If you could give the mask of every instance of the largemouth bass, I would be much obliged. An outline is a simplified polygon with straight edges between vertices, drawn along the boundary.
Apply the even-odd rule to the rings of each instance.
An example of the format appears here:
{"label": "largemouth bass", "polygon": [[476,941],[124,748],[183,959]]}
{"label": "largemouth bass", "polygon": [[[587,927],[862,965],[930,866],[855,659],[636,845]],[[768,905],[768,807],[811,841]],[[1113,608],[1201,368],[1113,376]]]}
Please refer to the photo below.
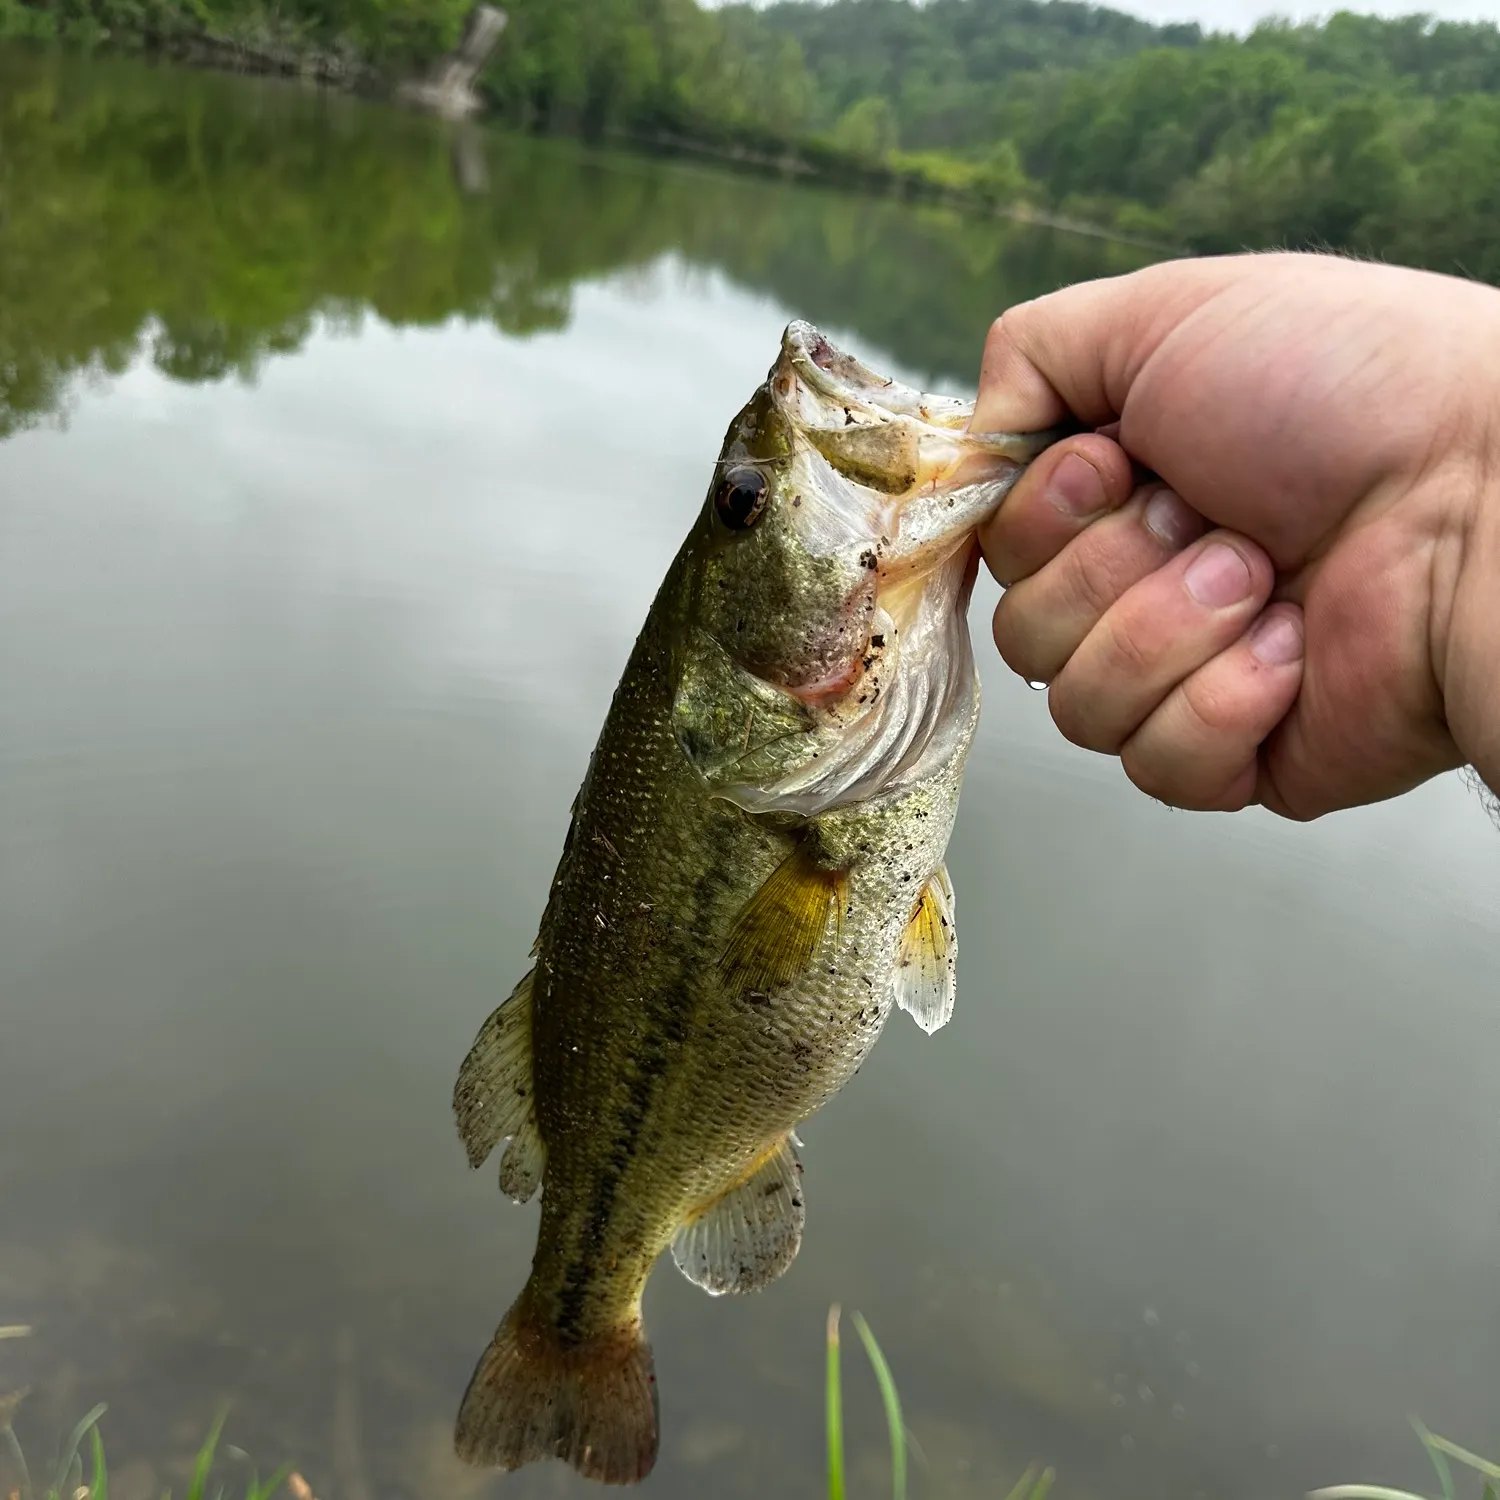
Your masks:
{"label": "largemouth bass", "polygon": [[604,1482],[634,1483],[650,1471],[658,1448],[657,1395],[640,1309],[648,1274],[666,1248],[689,1279],[713,1294],[754,1291],[784,1273],[800,1247],[805,1207],[794,1130],[853,1076],[897,1005],[930,1033],[950,1019],[955,991],[954,895],[943,863],[980,702],[965,611],[978,564],[974,533],[1029,461],[1058,434],[979,436],[965,430],[973,404],[923,394],[879,377],[801,322],[790,325],[768,377],[730,426],[701,512],[661,586],[624,671],[578,797],[526,976],[481,1030],[461,1069],[453,1102],[472,1166],[507,1139],[499,1184],[517,1202],[542,1188],[541,1223],[530,1277],[474,1371],[457,1420],[456,1447],[463,1459],[508,1470],[551,1455]]}

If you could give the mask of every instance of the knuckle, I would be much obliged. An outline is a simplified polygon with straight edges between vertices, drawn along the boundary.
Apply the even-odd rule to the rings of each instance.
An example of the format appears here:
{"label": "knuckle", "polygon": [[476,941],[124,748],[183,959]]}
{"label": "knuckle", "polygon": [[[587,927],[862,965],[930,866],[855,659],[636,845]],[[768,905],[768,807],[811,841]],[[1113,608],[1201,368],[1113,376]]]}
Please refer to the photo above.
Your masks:
{"label": "knuckle", "polygon": [[1249,702],[1240,685],[1224,680],[1216,674],[1205,674],[1183,683],[1182,708],[1191,725],[1189,732],[1197,738],[1213,741],[1231,737],[1237,739],[1250,733],[1255,719],[1253,702]]}
{"label": "knuckle", "polygon": [[1110,673],[1129,679],[1146,679],[1152,675],[1156,656],[1156,643],[1145,630],[1105,620],[1107,653]]}
{"label": "knuckle", "polygon": [[1120,740],[1108,728],[1088,713],[1085,707],[1087,696],[1076,691],[1072,684],[1061,685],[1054,683],[1048,694],[1049,711],[1057,728],[1069,742],[1081,748],[1098,753],[1112,754],[1118,751]]}
{"label": "knuckle", "polygon": [[1120,598],[1128,584],[1120,575],[1118,563],[1107,550],[1095,546],[1081,545],[1068,553],[1063,576],[1064,589],[1075,612],[1086,614],[1091,619],[1098,619]]}
{"label": "knuckle", "polygon": [[1020,336],[1024,326],[1029,320],[1032,302],[1028,301],[1012,305],[995,318],[990,327],[988,338],[990,343],[995,344],[1001,342],[1020,342]]}

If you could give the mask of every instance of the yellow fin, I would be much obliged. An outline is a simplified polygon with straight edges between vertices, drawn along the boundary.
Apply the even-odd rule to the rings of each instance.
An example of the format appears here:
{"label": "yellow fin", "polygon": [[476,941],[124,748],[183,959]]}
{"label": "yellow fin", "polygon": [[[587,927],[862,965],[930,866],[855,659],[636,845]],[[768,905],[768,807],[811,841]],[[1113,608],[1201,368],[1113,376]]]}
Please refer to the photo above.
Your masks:
{"label": "yellow fin", "polygon": [[940,865],[924,888],[920,900],[902,935],[894,978],[894,993],[897,1004],[911,1015],[929,1035],[951,1020],[956,990],[956,942],[953,889],[945,867]]}
{"label": "yellow fin", "polygon": [[787,857],[746,905],[735,922],[719,965],[725,988],[743,991],[769,992],[792,981],[807,968],[817,950],[831,915],[840,926],[847,893],[847,870],[821,867],[807,847],[800,847]]}

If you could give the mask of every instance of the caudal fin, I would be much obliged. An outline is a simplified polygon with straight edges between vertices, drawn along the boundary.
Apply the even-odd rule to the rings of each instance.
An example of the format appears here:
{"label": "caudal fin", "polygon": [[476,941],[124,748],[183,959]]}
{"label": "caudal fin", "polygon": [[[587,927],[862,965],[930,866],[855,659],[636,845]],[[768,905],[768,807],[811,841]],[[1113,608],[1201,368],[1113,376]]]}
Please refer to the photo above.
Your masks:
{"label": "caudal fin", "polygon": [[586,1477],[614,1485],[640,1482],[654,1466],[658,1444],[658,1406],[652,1354],[639,1323],[567,1348],[547,1324],[529,1315],[524,1291],[500,1326],[473,1373],[456,1421],[455,1444],[459,1458],[472,1464],[510,1470],[550,1456],[564,1459]]}

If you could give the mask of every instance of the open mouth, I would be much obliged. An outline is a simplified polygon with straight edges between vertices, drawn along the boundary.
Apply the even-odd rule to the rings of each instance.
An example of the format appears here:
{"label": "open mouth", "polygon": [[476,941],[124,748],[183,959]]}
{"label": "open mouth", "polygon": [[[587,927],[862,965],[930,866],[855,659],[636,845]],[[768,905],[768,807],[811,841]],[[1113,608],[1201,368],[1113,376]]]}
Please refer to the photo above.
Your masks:
{"label": "open mouth", "polygon": [[1033,434],[974,434],[966,428],[973,411],[972,401],[926,394],[881,375],[837,348],[810,323],[795,321],[784,331],[782,353],[771,376],[774,396],[798,432],[843,478],[860,487],[867,528],[876,539],[882,584],[900,573],[935,566],[999,504],[1024,467],[1062,434],[1056,430]]}
{"label": "open mouth", "polygon": [[823,410],[824,420],[835,426],[842,410],[845,427],[864,421],[880,423],[899,416],[947,431],[961,431],[973,412],[973,403],[955,398],[928,395],[877,373],[856,358],[836,348],[820,331],[805,321],[793,321],[783,335],[783,361],[790,368],[781,374],[780,395],[791,396],[793,374]]}

